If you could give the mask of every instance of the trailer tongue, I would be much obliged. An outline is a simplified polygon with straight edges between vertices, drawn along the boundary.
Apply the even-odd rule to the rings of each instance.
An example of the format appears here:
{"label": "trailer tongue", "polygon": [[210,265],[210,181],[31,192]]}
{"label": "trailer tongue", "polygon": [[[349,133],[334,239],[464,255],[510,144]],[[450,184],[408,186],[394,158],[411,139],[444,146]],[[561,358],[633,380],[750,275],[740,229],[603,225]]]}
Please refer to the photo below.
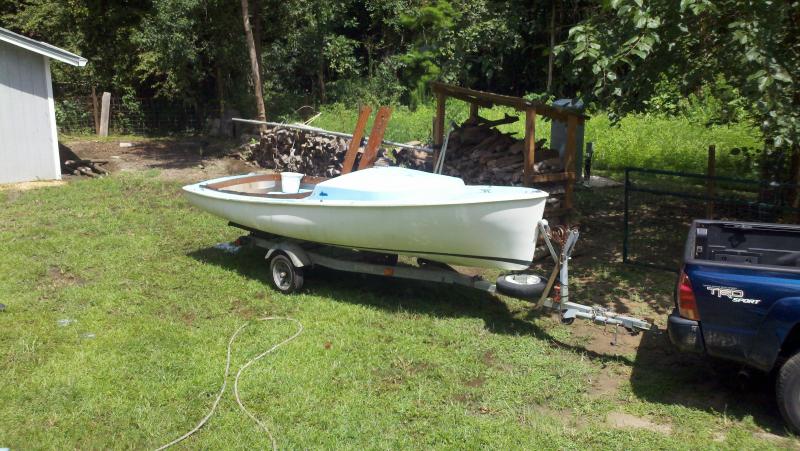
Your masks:
{"label": "trailer tongue", "polygon": [[[228,224],[251,233],[236,239],[236,245],[244,247],[255,247],[267,250],[265,258],[270,262],[271,279],[275,288],[286,294],[301,289],[304,283],[304,268],[319,266],[340,271],[458,285],[535,302],[537,308],[557,309],[563,323],[570,324],[577,318],[587,319],[599,323],[623,327],[632,334],[652,328],[649,323],[641,319],[619,314],[602,307],[585,305],[570,301],[569,284],[569,261],[579,237],[578,229],[551,228],[546,220],[540,220],[537,225],[555,265],[547,280],[527,272],[500,276],[495,284],[480,277],[463,274],[446,265],[418,259],[419,266],[397,265],[397,255],[371,254],[373,261],[361,261],[358,257],[363,256],[365,252],[338,248],[268,234],[248,227],[233,223]],[[324,251],[335,249],[334,255]],[[374,262],[376,255],[381,262]]]}

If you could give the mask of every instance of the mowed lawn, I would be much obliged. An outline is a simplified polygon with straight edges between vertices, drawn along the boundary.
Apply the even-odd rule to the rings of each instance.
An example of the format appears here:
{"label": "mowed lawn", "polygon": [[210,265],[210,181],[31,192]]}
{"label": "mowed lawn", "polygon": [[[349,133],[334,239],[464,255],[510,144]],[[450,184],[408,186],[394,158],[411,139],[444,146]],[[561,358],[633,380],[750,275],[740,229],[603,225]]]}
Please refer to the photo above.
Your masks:
{"label": "mowed lawn", "polygon": [[[239,235],[223,221],[190,207],[180,196],[180,183],[163,181],[152,172],[70,182],[65,186],[25,191],[0,191],[0,300],[7,308],[0,315],[0,449],[57,449],[156,448],[189,430],[207,413],[221,385],[228,338],[240,325],[252,320],[234,346],[232,369],[295,332],[294,323],[253,321],[267,315],[291,316],[306,327],[300,337],[246,370],[239,387],[245,405],[271,427],[280,448],[367,448],[626,449],[767,448],[796,446],[779,424],[769,390],[745,394],[714,381],[715,374],[701,360],[672,354],[662,333],[623,339],[644,345],[621,352],[592,350],[592,341],[610,341],[599,325],[564,326],[550,315],[535,313],[527,303],[458,288],[321,271],[308,274],[304,293],[285,297],[269,288],[263,252],[227,253],[213,246]],[[649,315],[662,324],[674,276],[626,268],[616,262],[587,256],[574,259],[578,295],[602,300],[625,294],[638,314]],[[231,382],[214,418],[179,447],[191,449],[268,448],[270,439],[236,407]],[[584,207],[607,208],[607,204],[584,197]]]}

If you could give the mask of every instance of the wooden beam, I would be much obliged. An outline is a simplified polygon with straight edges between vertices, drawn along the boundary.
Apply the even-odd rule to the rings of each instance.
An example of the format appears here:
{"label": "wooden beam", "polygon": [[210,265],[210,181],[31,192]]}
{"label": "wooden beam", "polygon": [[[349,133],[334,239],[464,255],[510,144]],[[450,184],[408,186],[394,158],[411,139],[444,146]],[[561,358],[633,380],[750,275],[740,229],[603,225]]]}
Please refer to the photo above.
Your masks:
{"label": "wooden beam", "polygon": [[554,107],[543,103],[530,101],[522,98],[480,91],[474,90],[437,82],[431,82],[431,87],[434,93],[438,96],[442,94],[462,100],[470,102],[480,101],[489,102],[493,104],[508,106],[519,110],[536,109],[537,113],[546,117],[566,121],[568,117],[572,116],[586,118],[586,116],[565,108]]}
{"label": "wooden beam", "polygon": [[[564,162],[565,172],[571,172],[575,171],[575,165],[577,149],[577,129],[578,117],[574,115],[570,115],[567,120],[567,137],[566,141]],[[574,180],[567,180],[565,188],[565,208],[569,209],[573,209]]]}
{"label": "wooden beam", "polygon": [[93,120],[95,128],[95,133],[99,135],[100,131],[100,113],[98,105],[98,101],[96,93],[96,89],[95,86],[92,86],[91,91],[92,104],[93,112]]}
{"label": "wooden beam", "polygon": [[471,102],[470,103],[469,121],[472,122],[476,121],[478,117],[479,113],[479,106],[477,103]]}
{"label": "wooden beam", "polygon": [[110,108],[111,94],[108,92],[104,92],[102,95],[101,104],[100,127],[98,135],[105,137],[108,136],[109,122]]}
{"label": "wooden beam", "polygon": [[524,156],[523,177],[524,185],[530,186],[531,182],[531,178],[534,174],[535,152],[535,148],[536,136],[535,132],[536,120],[536,109],[528,109],[526,112],[524,143],[523,152]]}
{"label": "wooden beam", "polygon": [[437,93],[436,98],[436,113],[434,122],[433,139],[434,147],[438,149],[443,144],[444,133],[446,98],[447,96],[442,93]]}
{"label": "wooden beam", "polygon": [[343,163],[342,174],[346,174],[355,169],[354,166],[355,161],[364,133],[366,125],[372,110],[370,106],[365,105],[360,108],[358,119]]}
{"label": "wooden beam", "polygon": [[558,172],[541,174],[537,174],[530,177],[530,181],[533,183],[548,183],[566,181],[574,181],[576,177],[576,173],[571,171],[569,172]]}
{"label": "wooden beam", "polygon": [[381,106],[378,111],[370,133],[369,139],[359,164],[358,170],[372,167],[377,157],[377,153],[380,146],[392,112],[391,108],[387,106]]}

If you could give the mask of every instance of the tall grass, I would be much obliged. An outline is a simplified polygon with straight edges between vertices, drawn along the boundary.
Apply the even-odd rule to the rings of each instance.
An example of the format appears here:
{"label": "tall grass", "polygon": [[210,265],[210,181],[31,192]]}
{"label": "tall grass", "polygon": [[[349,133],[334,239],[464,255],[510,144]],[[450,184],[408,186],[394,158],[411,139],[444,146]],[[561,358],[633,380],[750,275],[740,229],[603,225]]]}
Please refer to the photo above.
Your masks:
{"label": "tall grass", "polygon": [[[649,115],[633,115],[625,117],[617,124],[612,124],[606,114],[594,114],[585,124],[585,142],[593,142],[595,152],[592,166],[597,169],[619,170],[631,166],[693,172],[704,172],[707,164],[707,147],[713,143],[717,149],[717,173],[732,176],[744,176],[741,162],[729,152],[733,147],[761,147],[762,136],[755,127],[743,123],[721,126],[706,127],[700,120],[682,116],[672,117]],[[403,142],[414,141],[430,142],[432,125],[435,109],[434,105],[422,105],[413,111],[403,106],[395,107],[386,135],[386,139]],[[354,106],[334,104],[323,107],[321,116],[314,121],[313,125],[327,129],[352,133],[357,117],[357,110]],[[505,113],[520,116],[520,120],[515,123],[501,126],[502,131],[516,134],[519,139],[524,136],[524,119],[520,113],[510,108],[497,107],[480,110],[481,116],[492,119],[502,118]],[[468,108],[465,102],[449,100],[446,108],[447,122],[454,121],[460,124],[468,115]],[[536,139],[547,139],[549,144],[551,122],[538,115],[536,127]]]}

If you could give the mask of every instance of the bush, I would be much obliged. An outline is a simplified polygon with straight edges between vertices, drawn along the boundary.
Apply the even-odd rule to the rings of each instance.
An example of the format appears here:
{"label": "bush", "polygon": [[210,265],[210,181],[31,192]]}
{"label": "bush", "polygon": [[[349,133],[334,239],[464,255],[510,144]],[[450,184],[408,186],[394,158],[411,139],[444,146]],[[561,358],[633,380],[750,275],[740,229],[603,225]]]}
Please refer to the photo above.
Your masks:
{"label": "bush", "polygon": [[67,98],[65,99],[57,99],[55,102],[55,112],[57,125],[59,132],[74,134],[90,134],[94,133],[94,121],[91,108],[84,99],[78,98]]}

